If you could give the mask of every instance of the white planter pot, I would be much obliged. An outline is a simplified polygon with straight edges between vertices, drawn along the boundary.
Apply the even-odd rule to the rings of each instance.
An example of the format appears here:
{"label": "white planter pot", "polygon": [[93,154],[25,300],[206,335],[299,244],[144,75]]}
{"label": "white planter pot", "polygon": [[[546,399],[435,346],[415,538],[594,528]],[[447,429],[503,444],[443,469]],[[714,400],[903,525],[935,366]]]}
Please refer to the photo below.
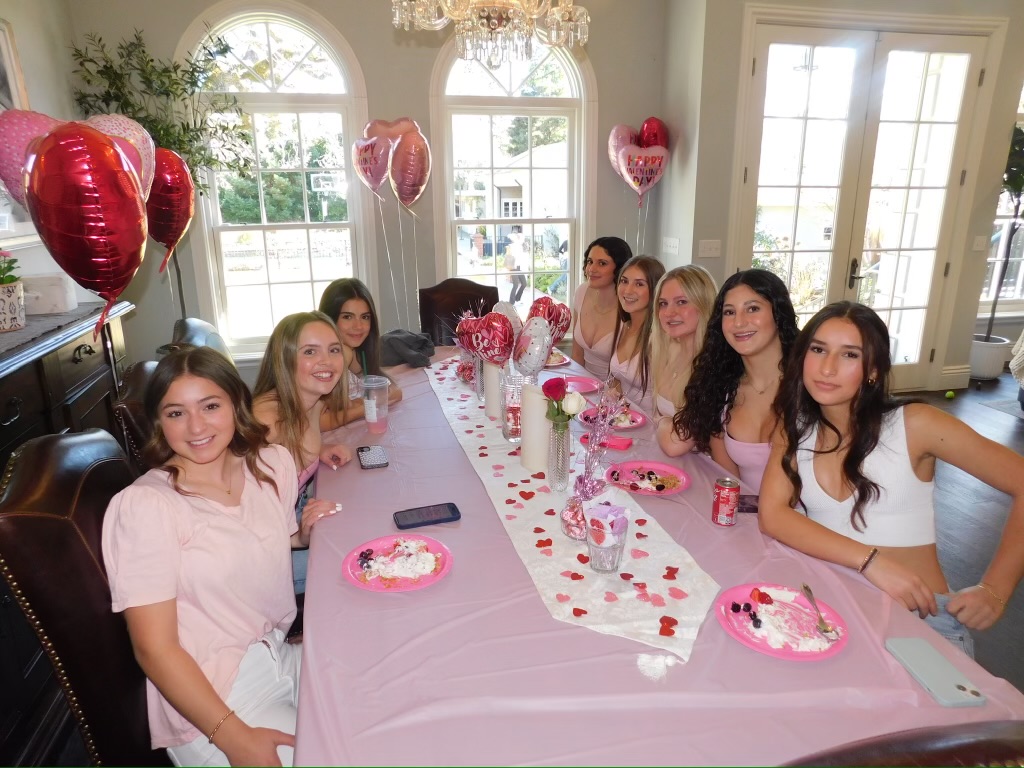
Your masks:
{"label": "white planter pot", "polygon": [[14,331],[25,327],[25,311],[24,288],[22,281],[0,285],[0,332]]}
{"label": "white planter pot", "polygon": [[1008,339],[992,335],[989,342],[984,341],[984,334],[974,334],[969,362],[971,378],[985,380],[998,378],[1004,369],[1012,344]]}

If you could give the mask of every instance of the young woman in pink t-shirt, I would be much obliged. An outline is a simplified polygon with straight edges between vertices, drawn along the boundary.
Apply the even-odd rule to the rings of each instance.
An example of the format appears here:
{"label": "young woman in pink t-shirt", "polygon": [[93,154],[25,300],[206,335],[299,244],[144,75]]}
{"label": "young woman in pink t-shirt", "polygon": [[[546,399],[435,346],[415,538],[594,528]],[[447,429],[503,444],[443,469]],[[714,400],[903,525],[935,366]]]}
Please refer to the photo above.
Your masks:
{"label": "young woman in pink t-shirt", "polygon": [[153,748],[165,748],[176,765],[275,765],[292,763],[300,649],[285,642],[284,634],[296,614],[290,569],[290,548],[308,545],[311,527],[320,519],[337,511],[334,503],[317,500],[308,503],[298,524],[293,511],[297,484],[293,460],[284,448],[266,443],[266,429],[253,418],[251,394],[230,362],[214,349],[190,347],[170,353],[159,362],[144,398],[146,412],[155,427],[143,455],[152,469],[111,500],[103,525],[103,553],[115,612],[124,612],[136,657],[146,675],[149,724]]}

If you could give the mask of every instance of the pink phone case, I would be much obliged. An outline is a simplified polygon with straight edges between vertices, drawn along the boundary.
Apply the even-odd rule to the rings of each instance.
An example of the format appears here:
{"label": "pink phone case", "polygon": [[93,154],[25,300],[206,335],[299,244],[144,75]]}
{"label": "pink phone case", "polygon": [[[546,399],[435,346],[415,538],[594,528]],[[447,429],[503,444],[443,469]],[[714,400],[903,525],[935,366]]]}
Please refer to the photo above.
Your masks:
{"label": "pink phone case", "polygon": [[[618,436],[609,436],[604,439],[602,446],[614,450],[627,450],[632,446],[633,438]],[[589,441],[589,434],[583,434],[580,439],[581,444],[587,445]]]}

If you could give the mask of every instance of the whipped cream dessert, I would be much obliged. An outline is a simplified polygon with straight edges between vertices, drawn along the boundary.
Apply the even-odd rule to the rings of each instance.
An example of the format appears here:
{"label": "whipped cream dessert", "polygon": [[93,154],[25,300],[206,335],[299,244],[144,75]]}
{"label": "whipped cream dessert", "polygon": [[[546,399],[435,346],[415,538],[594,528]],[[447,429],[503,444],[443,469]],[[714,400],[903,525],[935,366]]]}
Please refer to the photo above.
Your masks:
{"label": "whipped cream dessert", "polygon": [[799,652],[822,652],[832,644],[816,630],[816,617],[812,608],[792,604],[799,593],[788,589],[773,588],[761,591],[771,595],[773,602],[769,604],[758,603],[752,606],[761,622],[759,627],[752,622],[747,625],[751,634],[765,640],[769,646],[778,649],[789,649]]}
{"label": "whipped cream dessert", "polygon": [[428,552],[426,542],[419,540],[396,539],[394,549],[390,552],[367,558],[360,577],[364,582],[378,577],[383,581],[402,579],[417,579],[436,572],[440,569],[440,554]]}

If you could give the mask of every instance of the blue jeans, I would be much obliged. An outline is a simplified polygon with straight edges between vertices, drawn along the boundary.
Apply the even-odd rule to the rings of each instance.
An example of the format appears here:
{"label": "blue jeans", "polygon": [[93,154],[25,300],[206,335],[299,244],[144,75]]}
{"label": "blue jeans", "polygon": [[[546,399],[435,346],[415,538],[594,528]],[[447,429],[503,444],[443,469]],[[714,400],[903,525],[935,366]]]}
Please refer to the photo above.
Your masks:
{"label": "blue jeans", "polygon": [[[292,550],[292,561],[293,583],[295,594],[303,594],[306,589],[306,581],[308,569],[308,560],[309,554],[308,549],[302,549]],[[315,495],[315,474],[299,491],[295,507],[297,520],[301,525],[301,516],[306,503]]]}
{"label": "blue jeans", "polygon": [[974,655],[974,649],[973,638],[969,630],[952,615],[947,612],[946,607],[952,595],[935,594],[939,613],[935,616],[928,616],[924,619],[933,629],[973,659]]}

